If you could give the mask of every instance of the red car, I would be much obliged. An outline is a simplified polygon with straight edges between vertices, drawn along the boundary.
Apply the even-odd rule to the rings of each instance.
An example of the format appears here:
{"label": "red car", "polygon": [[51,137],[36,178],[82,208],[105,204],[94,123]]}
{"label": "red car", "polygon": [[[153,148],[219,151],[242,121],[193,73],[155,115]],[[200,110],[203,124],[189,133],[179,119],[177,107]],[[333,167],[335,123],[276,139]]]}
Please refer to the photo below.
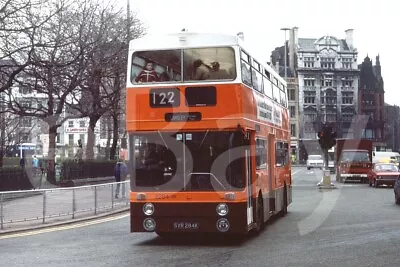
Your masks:
{"label": "red car", "polygon": [[393,163],[376,163],[373,167],[371,175],[369,177],[369,185],[372,186],[377,187],[383,184],[387,185],[394,186],[395,183],[400,174],[398,167]]}

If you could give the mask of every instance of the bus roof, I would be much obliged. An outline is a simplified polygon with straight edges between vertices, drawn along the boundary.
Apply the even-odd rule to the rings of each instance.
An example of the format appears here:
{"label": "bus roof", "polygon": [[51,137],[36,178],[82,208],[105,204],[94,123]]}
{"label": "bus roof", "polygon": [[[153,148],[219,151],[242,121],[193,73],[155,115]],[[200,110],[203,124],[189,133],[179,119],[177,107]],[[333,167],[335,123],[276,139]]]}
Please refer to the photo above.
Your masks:
{"label": "bus roof", "polygon": [[129,52],[138,51],[165,50],[168,49],[196,48],[205,47],[217,47],[238,46],[242,48],[263,66],[268,72],[272,73],[274,77],[286,87],[287,85],[285,80],[270,66],[265,62],[261,61],[261,58],[247,47],[245,43],[236,35],[232,35],[213,33],[182,32],[166,34],[158,35],[146,35],[140,38],[131,40],[129,44]]}

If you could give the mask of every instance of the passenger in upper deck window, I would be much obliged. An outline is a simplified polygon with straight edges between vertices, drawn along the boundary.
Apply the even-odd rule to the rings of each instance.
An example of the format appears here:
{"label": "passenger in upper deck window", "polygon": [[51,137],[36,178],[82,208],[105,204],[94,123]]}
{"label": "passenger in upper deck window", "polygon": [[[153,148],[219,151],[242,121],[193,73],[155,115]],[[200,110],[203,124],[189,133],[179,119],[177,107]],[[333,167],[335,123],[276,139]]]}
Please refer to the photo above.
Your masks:
{"label": "passenger in upper deck window", "polygon": [[219,62],[212,62],[211,65],[212,66],[211,79],[228,79],[231,77],[225,69],[220,69],[220,65]]}
{"label": "passenger in upper deck window", "polygon": [[152,82],[159,81],[159,78],[157,73],[153,68],[153,63],[151,62],[147,62],[144,69],[139,73],[135,80],[136,82],[141,83],[148,82]]}
{"label": "passenger in upper deck window", "polygon": [[210,79],[211,67],[205,64],[202,60],[198,59],[193,62],[193,69],[194,71],[193,80],[205,80]]}

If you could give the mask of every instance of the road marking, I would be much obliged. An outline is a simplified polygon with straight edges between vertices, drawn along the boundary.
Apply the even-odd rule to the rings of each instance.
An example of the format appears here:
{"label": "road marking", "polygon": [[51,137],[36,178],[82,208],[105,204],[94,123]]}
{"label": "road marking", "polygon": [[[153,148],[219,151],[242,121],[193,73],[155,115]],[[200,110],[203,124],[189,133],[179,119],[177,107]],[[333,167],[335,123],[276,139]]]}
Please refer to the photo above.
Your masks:
{"label": "road marking", "polygon": [[33,230],[31,231],[12,234],[5,234],[4,236],[0,236],[0,240],[5,239],[35,235],[41,234],[43,233],[47,233],[72,229],[79,228],[83,227],[112,221],[124,218],[130,216],[129,212],[128,214],[127,214],[111,217],[90,221],[74,224],[69,225],[59,226],[37,230]]}

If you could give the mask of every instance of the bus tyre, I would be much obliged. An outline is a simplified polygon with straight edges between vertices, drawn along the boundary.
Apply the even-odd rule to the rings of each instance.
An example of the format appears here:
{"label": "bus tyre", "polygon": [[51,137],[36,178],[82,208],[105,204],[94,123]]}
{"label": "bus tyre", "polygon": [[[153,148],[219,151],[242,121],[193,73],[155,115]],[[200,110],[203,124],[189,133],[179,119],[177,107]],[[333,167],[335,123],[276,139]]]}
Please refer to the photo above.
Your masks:
{"label": "bus tyre", "polygon": [[261,196],[261,195],[257,198],[256,211],[256,233],[258,234],[264,227],[264,215],[263,200]]}
{"label": "bus tyre", "polygon": [[288,200],[287,199],[287,192],[286,185],[285,183],[283,193],[282,210],[281,209],[280,214],[282,217],[286,215],[287,213]]}

